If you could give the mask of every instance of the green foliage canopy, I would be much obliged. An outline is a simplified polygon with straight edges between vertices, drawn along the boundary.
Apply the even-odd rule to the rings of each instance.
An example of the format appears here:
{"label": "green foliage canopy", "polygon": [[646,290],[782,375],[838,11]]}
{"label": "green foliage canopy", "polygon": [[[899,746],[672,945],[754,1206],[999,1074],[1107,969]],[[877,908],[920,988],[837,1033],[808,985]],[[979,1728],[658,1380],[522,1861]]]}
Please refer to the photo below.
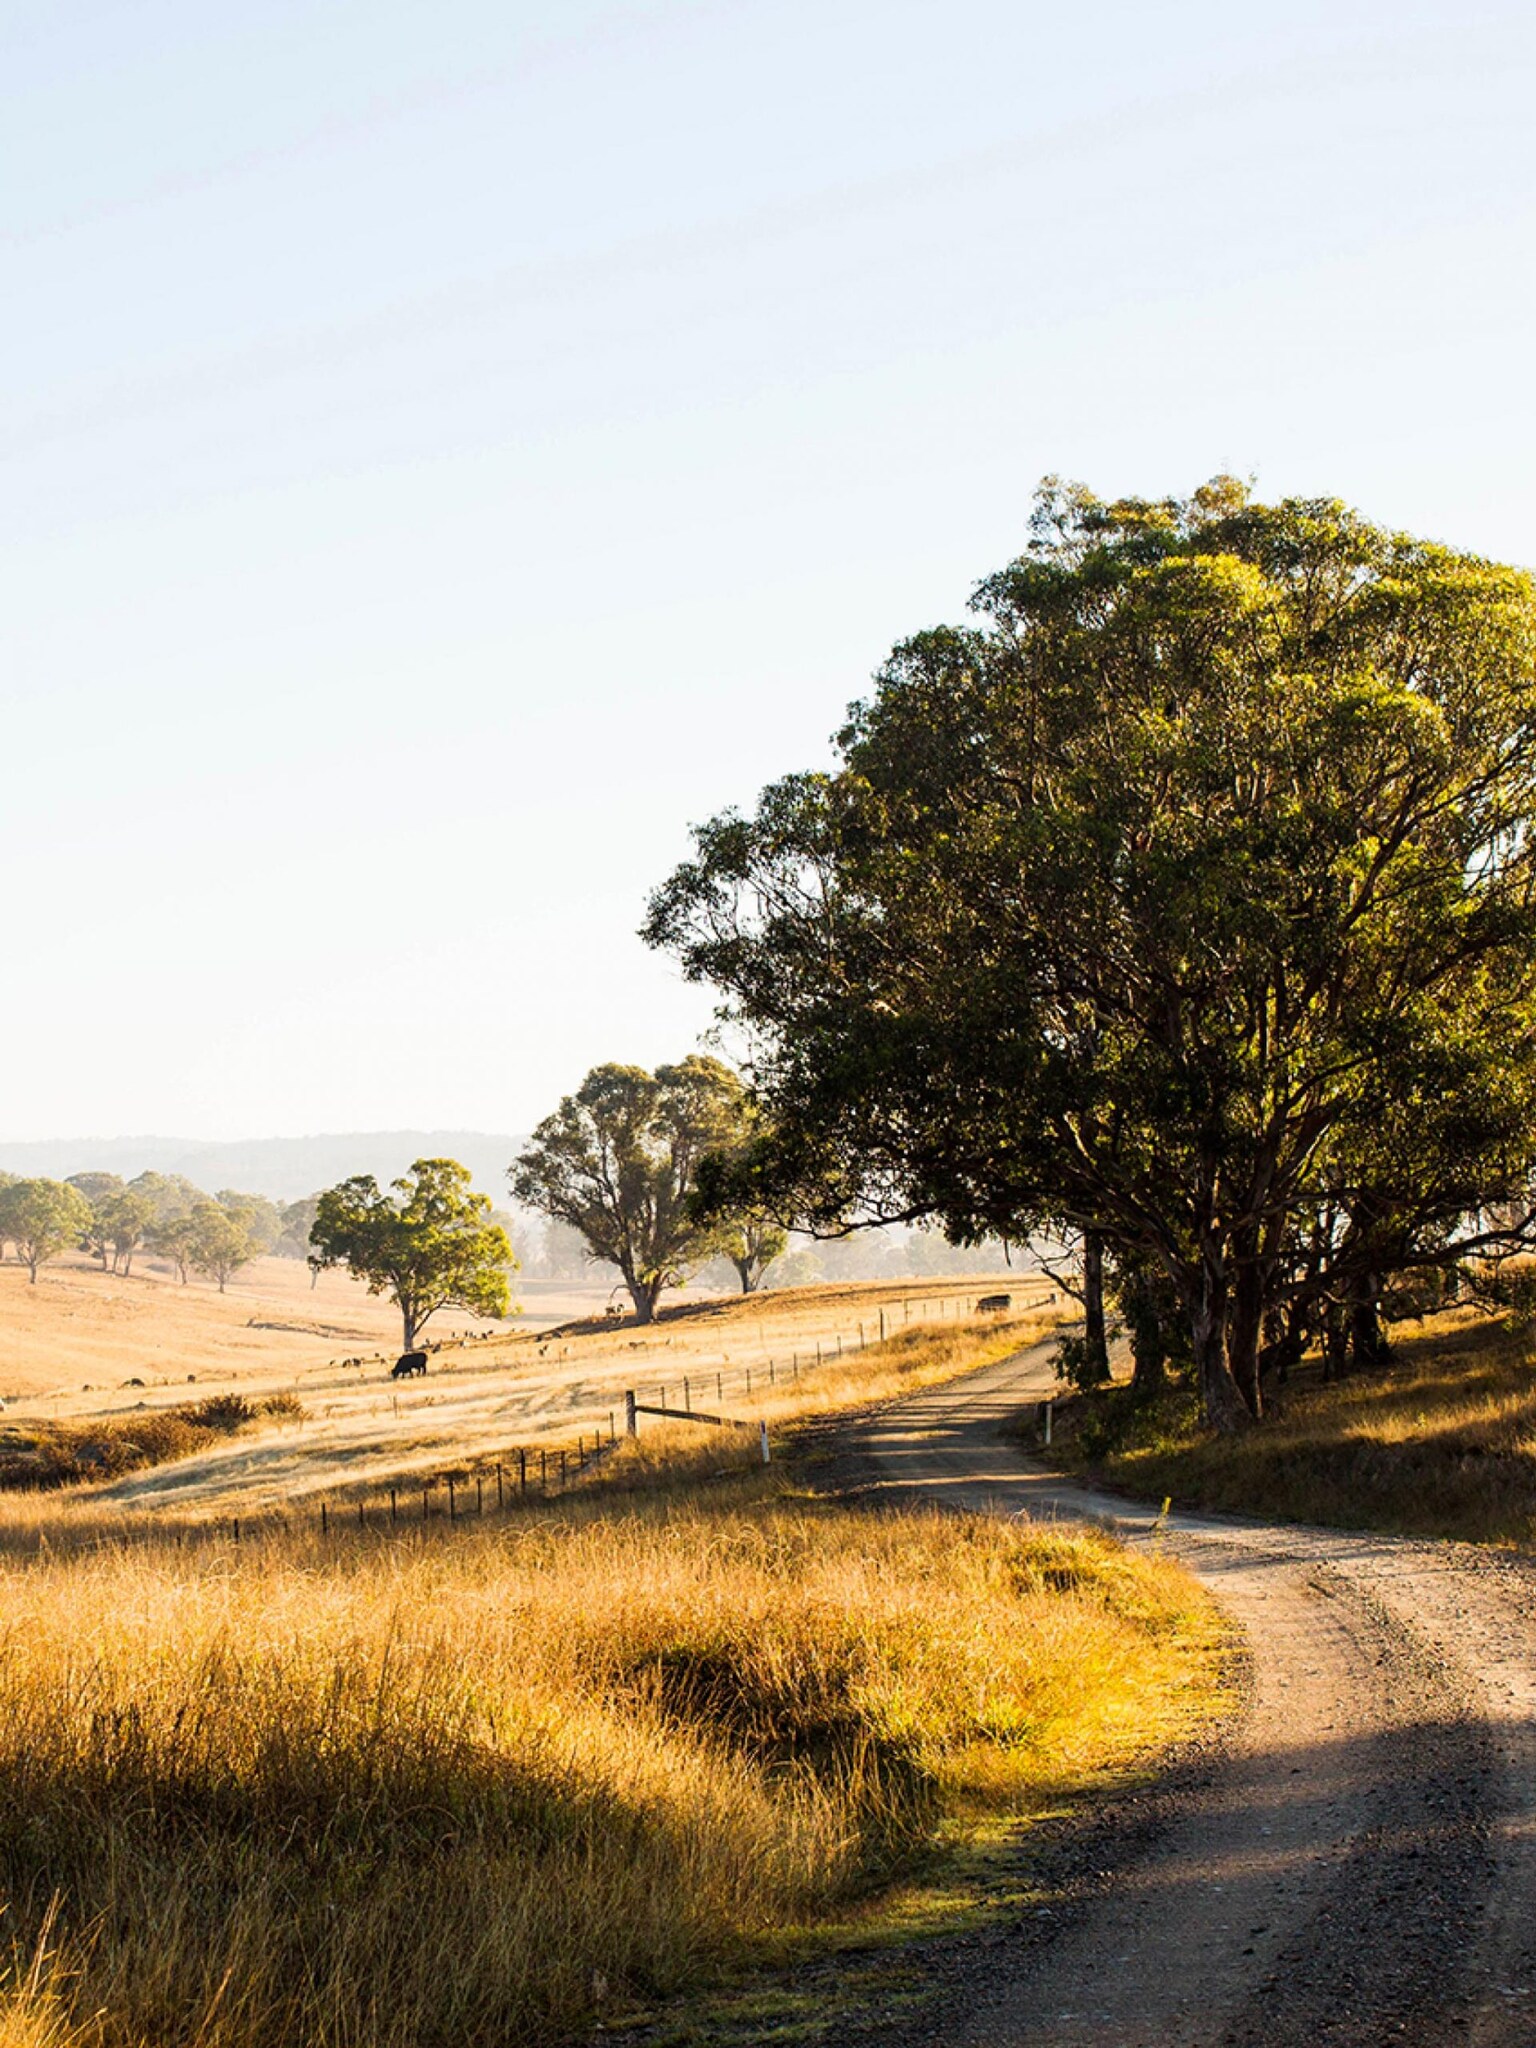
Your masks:
{"label": "green foliage canopy", "polygon": [[774,1124],[770,1168],[812,1221],[865,1212],[940,1218],[954,1236],[1021,1235],[1047,1218],[1087,1230],[1163,1272],[1185,1315],[1210,1421],[1233,1428],[1259,1409],[1259,1332],[1291,1283],[1288,1241],[1324,1208],[1444,1228],[1459,1208],[1523,1195],[1536,1151],[1536,593],[1528,575],[1370,524],[1331,500],[1256,504],[1227,479],[1186,501],[1103,503],[1080,489],[1044,488],[1026,553],[978,589],[979,627],[934,629],[898,646],[840,736],[840,769],[772,785],[750,818],[728,813],[700,829],[696,853],[655,896],[644,934],[720,989],[755,1039],[757,1089]]}
{"label": "green foliage canopy", "polygon": [[723,1247],[721,1219],[702,1211],[694,1199],[699,1166],[708,1154],[728,1152],[740,1142],[744,1109],[743,1085],[729,1067],[707,1055],[691,1055],[675,1065],[663,1065],[653,1074],[634,1066],[607,1063],[590,1071],[580,1088],[543,1121],[509,1173],[517,1200],[579,1231],[592,1257],[618,1267],[640,1322],[652,1321],[660,1294]]}
{"label": "green foliage canopy", "polygon": [[401,1312],[404,1350],[410,1351],[431,1315],[452,1306],[482,1317],[505,1316],[509,1307],[509,1271],[515,1263],[505,1230],[491,1220],[491,1201],[472,1189],[470,1171],[453,1159],[416,1160],[408,1173],[382,1192],[372,1175],[355,1176],[320,1194],[310,1235],[311,1263],[319,1270],[343,1264],[375,1294],[387,1293]]}
{"label": "green foliage canopy", "polygon": [[20,1260],[28,1266],[30,1282],[35,1285],[39,1266],[68,1247],[83,1243],[94,1222],[90,1203],[77,1188],[65,1182],[40,1177],[15,1180],[0,1190],[0,1240],[14,1241]]}

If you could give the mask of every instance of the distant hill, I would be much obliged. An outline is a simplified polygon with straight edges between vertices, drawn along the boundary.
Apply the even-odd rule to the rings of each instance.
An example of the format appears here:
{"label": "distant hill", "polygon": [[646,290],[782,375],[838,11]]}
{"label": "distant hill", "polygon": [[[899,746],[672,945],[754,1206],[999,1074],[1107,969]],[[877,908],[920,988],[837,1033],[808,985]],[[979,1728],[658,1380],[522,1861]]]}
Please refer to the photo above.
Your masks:
{"label": "distant hill", "polygon": [[112,1171],[128,1179],[147,1169],[183,1175],[208,1191],[228,1187],[277,1199],[294,1200],[357,1173],[372,1173],[381,1183],[402,1174],[418,1157],[454,1157],[469,1168],[477,1186],[503,1207],[509,1200],[505,1169],[527,1141],[526,1136],[469,1131],[393,1131],[225,1141],[198,1141],[156,1136],[0,1142],[0,1171],[57,1178],[88,1170]]}

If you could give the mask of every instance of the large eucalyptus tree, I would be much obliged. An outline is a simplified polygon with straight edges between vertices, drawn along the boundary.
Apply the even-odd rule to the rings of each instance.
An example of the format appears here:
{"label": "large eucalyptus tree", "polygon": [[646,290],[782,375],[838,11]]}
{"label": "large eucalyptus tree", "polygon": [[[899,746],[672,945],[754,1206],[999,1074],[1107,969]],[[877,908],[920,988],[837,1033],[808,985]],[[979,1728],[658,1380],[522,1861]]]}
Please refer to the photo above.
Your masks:
{"label": "large eucalyptus tree", "polygon": [[[1368,1194],[1374,1217],[1454,1205],[1518,1198],[1529,1184],[1536,1140],[1536,593],[1527,574],[1376,526],[1327,499],[1262,506],[1225,478],[1181,501],[1103,503],[1079,489],[1043,488],[1026,552],[977,591],[978,626],[930,630],[898,646],[840,735],[838,769],[772,784],[751,816],[725,814],[697,831],[696,853],[654,897],[644,935],[679,952],[689,977],[714,983],[754,1042],[755,1079],[772,1137],[757,1174],[814,1223],[852,1214],[935,1215],[961,1238],[1058,1219],[1162,1270],[1183,1307],[1210,1422],[1232,1428],[1258,1413],[1260,1329],[1292,1283],[1285,1248],[1317,1204]],[[1467,1174],[1446,1170],[1459,1109],[1468,1117]]]}

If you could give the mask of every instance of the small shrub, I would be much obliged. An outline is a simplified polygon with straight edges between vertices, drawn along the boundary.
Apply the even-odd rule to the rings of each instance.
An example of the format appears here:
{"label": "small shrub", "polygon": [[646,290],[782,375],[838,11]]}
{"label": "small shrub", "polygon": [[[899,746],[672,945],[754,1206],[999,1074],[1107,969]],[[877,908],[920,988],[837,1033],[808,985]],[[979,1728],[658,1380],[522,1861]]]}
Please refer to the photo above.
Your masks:
{"label": "small shrub", "polygon": [[223,1433],[232,1433],[247,1426],[255,1420],[259,1410],[242,1395],[229,1393],[210,1397],[182,1411],[192,1424]]}
{"label": "small shrub", "polygon": [[283,1391],[266,1397],[260,1404],[260,1413],[267,1418],[285,1421],[301,1422],[307,1419],[309,1411],[299,1397],[290,1391]]}

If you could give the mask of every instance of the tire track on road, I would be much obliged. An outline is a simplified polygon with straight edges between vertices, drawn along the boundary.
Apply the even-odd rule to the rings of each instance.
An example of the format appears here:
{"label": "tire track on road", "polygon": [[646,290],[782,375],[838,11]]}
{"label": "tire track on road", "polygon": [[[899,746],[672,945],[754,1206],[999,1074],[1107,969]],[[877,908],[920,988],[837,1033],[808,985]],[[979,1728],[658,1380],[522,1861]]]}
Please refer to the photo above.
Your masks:
{"label": "tire track on road", "polygon": [[852,1452],[866,1498],[930,1502],[952,1510],[1106,1522],[1131,1544],[1166,1543],[1241,1623],[1252,1656],[1253,1700],[1222,1759],[1175,1798],[1151,1844],[1132,1847],[1095,1894],[1051,1922],[961,1961],[914,2035],[886,2032],[891,2048],[939,2041],[965,2048],[1299,2048],[1303,2045],[1536,2048],[1536,1574],[1530,1564],[1461,1546],[1177,1513],[1162,1522],[1151,1509],[1077,1484],[1033,1462],[1003,1433],[1024,1405],[1056,1391],[1049,1345],[1040,1345],[961,1380],[889,1405],[862,1423]]}

